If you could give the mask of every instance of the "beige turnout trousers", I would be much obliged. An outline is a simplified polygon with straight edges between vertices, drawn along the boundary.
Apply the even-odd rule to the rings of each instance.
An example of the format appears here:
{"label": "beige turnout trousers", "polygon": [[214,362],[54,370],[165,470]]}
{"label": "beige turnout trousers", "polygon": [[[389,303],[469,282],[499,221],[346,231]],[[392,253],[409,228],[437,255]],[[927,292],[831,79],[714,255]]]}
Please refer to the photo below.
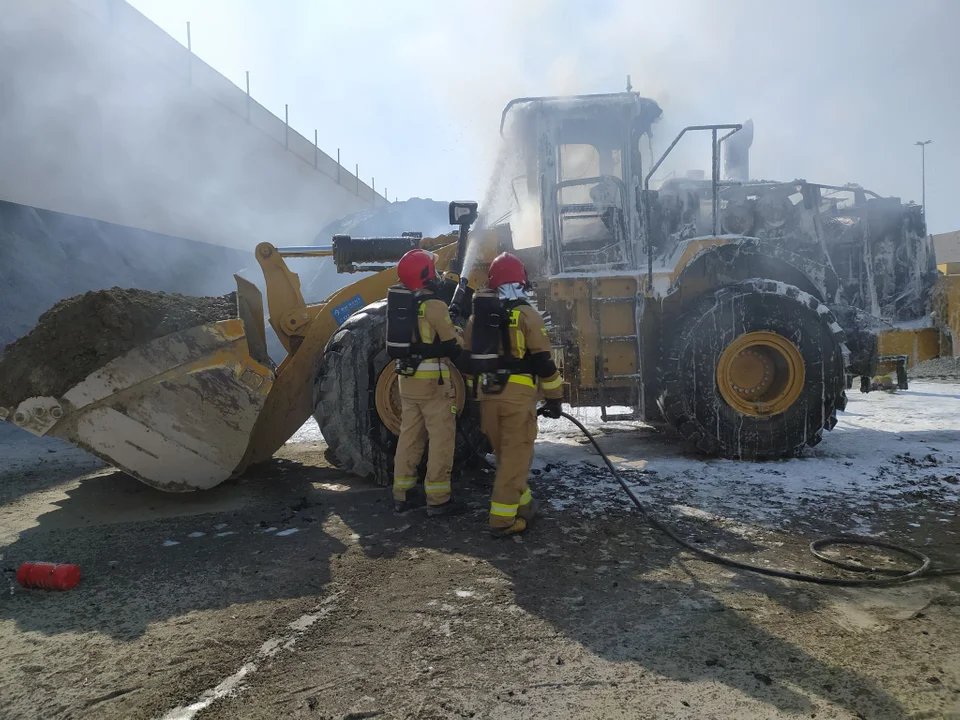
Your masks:
{"label": "beige turnout trousers", "polygon": [[[394,500],[401,502],[405,500],[407,492],[417,484],[417,471],[425,448],[428,444],[427,468],[424,483],[426,497],[428,505],[437,505],[449,502],[451,495],[451,474],[455,449],[457,414],[455,388],[450,379],[450,364],[446,358],[430,358],[420,363],[412,376],[400,375],[399,382],[401,405],[401,427],[395,458],[393,490]],[[438,299],[427,299],[421,303],[418,313],[418,332],[420,341],[428,345],[436,339],[443,342],[454,340],[462,346],[462,338],[459,330],[453,324],[446,305]]]}
{"label": "beige turnout trousers", "polygon": [[[534,455],[534,446],[538,431],[536,407],[541,394],[547,398],[559,399],[563,397],[562,380],[555,370],[550,376],[538,378],[530,374],[518,373],[510,376],[501,394],[481,394],[481,416],[482,430],[493,447],[497,460],[497,467],[490,507],[490,527],[496,529],[513,527],[517,517],[529,520],[532,516],[532,494],[527,482]],[[551,349],[543,321],[539,313],[526,303],[510,311],[507,336],[511,347],[499,349],[501,353],[517,360],[530,354],[549,353]]]}
{"label": "beige turnout trousers", "polygon": [[532,498],[528,482],[528,476],[534,455],[534,446],[538,431],[536,411],[537,397],[527,392],[518,391],[509,383],[502,394],[484,396],[481,406],[481,416],[482,430],[490,442],[497,459],[497,468],[491,500],[490,525],[494,528],[511,527],[518,515],[526,519]]}
{"label": "beige turnout trousers", "polygon": [[429,441],[426,473],[424,487],[428,505],[437,505],[447,502],[451,496],[451,474],[454,456],[457,412],[454,386],[449,380],[449,370],[443,369],[444,382],[441,386],[436,378],[400,378],[400,388],[402,405],[401,430],[395,457],[393,496],[396,501],[405,501],[407,491],[417,485],[417,472],[425,447]]}

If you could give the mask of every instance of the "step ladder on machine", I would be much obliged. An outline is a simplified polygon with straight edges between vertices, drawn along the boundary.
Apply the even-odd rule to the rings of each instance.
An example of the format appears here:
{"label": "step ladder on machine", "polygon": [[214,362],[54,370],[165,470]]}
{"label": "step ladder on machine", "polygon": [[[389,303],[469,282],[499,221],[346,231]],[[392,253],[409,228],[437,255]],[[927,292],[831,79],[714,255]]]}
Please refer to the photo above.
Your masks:
{"label": "step ladder on machine", "polygon": [[[595,318],[599,354],[597,359],[596,372],[602,420],[607,421],[629,421],[643,418],[640,405],[641,392],[637,386],[641,383],[640,342],[637,330],[638,295],[629,295],[591,298],[591,314]],[[615,402],[617,391],[623,396],[624,391],[630,391],[631,400],[629,412],[608,413],[608,408],[626,406],[623,401]],[[607,320],[605,329],[604,315]]]}

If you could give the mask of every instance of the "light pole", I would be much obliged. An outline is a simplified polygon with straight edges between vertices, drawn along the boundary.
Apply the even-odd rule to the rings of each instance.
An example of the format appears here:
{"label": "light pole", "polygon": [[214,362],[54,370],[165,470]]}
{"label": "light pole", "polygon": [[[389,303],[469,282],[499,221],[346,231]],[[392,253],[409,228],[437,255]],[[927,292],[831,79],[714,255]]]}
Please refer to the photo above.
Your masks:
{"label": "light pole", "polygon": [[917,141],[915,145],[920,146],[922,155],[922,215],[926,226],[926,213],[925,190],[925,146],[932,143],[931,139],[926,141]]}

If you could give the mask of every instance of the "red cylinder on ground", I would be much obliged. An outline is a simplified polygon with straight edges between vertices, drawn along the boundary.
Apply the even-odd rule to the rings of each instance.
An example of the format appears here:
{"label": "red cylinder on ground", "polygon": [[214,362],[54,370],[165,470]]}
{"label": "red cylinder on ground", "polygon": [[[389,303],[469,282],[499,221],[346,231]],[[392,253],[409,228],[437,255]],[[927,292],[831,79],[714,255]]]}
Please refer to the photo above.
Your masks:
{"label": "red cylinder on ground", "polygon": [[26,587],[60,590],[68,590],[76,587],[80,580],[81,575],[79,566],[68,564],[62,564],[25,562],[18,569],[16,576],[17,582]]}

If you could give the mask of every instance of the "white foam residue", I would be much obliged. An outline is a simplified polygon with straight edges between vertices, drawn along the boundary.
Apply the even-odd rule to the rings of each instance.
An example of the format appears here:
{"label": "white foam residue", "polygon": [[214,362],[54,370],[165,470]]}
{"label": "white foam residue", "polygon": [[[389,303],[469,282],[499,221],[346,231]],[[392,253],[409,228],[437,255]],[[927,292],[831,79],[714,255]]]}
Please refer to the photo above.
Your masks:
{"label": "white foam residue", "polygon": [[215,537],[224,537],[236,534],[236,532],[234,531],[223,531],[225,532],[220,532],[215,534]]}
{"label": "white foam residue", "polygon": [[276,533],[275,537],[286,536],[291,535],[298,532],[299,528],[290,528]]}
{"label": "white foam residue", "polygon": [[190,705],[172,710],[163,716],[162,720],[190,720],[217,700],[229,695],[239,688],[242,680],[248,675],[256,671],[258,667],[251,663],[244,665],[235,673],[210,690],[205,691],[198,700]]}
{"label": "white foam residue", "polygon": [[213,527],[216,530],[222,530],[222,529],[227,527],[229,525],[226,523],[219,523]]}
{"label": "white foam residue", "polygon": [[[808,513],[820,507],[842,507],[849,511],[847,532],[880,535],[884,528],[870,526],[876,510],[918,503],[931,494],[942,503],[960,503],[960,485],[951,479],[960,476],[960,384],[912,381],[909,391],[868,393],[848,392],[849,404],[834,431],[824,433],[823,441],[793,460],[759,463],[706,458],[690,450],[681,441],[661,436],[639,422],[602,423],[598,408],[576,408],[568,411],[598,435],[598,440],[641,497],[653,503],[702,509],[737,534],[744,534],[752,524],[775,528],[802,505]],[[540,418],[534,468],[534,493],[546,483],[552,488],[544,499],[551,507],[590,515],[633,506],[579,430],[563,418],[555,420]],[[318,430],[311,419],[295,437],[308,438]],[[354,532],[349,541],[360,539]]]}
{"label": "white foam residue", "polygon": [[165,547],[169,547],[181,544],[179,542],[179,541],[170,540],[166,540],[161,544]]}
{"label": "white foam residue", "polygon": [[267,528],[266,528],[261,532],[266,533],[271,533],[276,531],[278,527],[272,526]]}
{"label": "white foam residue", "polygon": [[936,323],[932,315],[926,315],[916,319],[907,321],[896,321],[892,323],[895,328],[903,330],[913,330],[936,327]]}
{"label": "white foam residue", "polygon": [[[948,479],[960,475],[960,384],[912,382],[909,391],[861,393],[850,391],[847,412],[839,414],[839,424],[818,446],[806,449],[802,457],[778,462],[747,462],[705,458],[688,449],[678,439],[643,440],[651,434],[639,423],[623,433],[631,424],[602,424],[599,409],[583,408],[570,411],[592,431],[598,430],[598,441],[619,468],[632,471],[626,476],[642,499],[699,509],[718,519],[777,527],[779,519],[803,505],[810,511],[819,504],[842,503],[856,519],[849,531],[867,532],[872,511],[856,514],[858,507],[899,507],[912,498],[918,488],[924,488],[944,502],[960,502],[960,486]],[[534,467],[544,472],[532,485],[551,484],[549,503],[554,507],[592,514],[633,506],[609,472],[576,473],[577,465],[602,466],[602,461],[573,425],[564,419],[541,419]]]}
{"label": "white foam residue", "polygon": [[193,538],[197,538],[205,536],[205,533],[200,531],[196,531],[191,533],[186,537]]}
{"label": "white foam residue", "polygon": [[[290,623],[288,627],[293,630],[301,633],[305,631],[314,624],[328,615],[335,609],[335,605],[332,604],[333,600],[328,599],[327,604],[314,613],[304,615]],[[339,597],[341,593],[335,595],[334,600]]]}
{"label": "white foam residue", "polygon": [[337,591],[328,596],[308,613],[302,616],[288,625],[290,632],[282,636],[269,639],[262,644],[256,653],[243,664],[240,669],[213,688],[203,692],[196,701],[188,705],[176,708],[163,715],[161,720],[191,720],[199,713],[221,698],[239,694],[244,688],[242,681],[249,675],[257,671],[262,662],[271,659],[282,650],[292,650],[297,640],[311,627],[317,622],[330,614],[336,609],[338,601],[343,595],[343,591]]}

